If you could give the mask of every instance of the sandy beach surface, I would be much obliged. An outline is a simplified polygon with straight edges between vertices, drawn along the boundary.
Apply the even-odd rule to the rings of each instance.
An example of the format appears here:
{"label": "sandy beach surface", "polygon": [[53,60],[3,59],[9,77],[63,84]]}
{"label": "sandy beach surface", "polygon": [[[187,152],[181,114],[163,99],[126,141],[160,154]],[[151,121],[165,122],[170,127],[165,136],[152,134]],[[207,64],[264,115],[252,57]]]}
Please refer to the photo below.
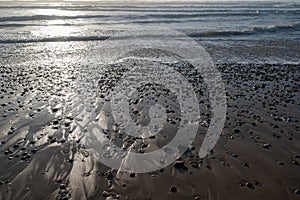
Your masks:
{"label": "sandy beach surface", "polygon": [[[0,170],[2,199],[85,199],[219,199],[299,199],[299,165],[300,161],[299,144],[299,65],[251,64],[219,64],[218,68],[226,85],[228,107],[226,121],[221,137],[210,155],[203,159],[199,159],[198,153],[201,142],[208,126],[210,116],[206,90],[201,81],[201,75],[195,72],[190,78],[198,86],[199,104],[202,120],[195,140],[183,156],[171,165],[158,171],[141,174],[131,174],[119,172],[103,165],[80,143],[81,136],[85,131],[86,115],[97,110],[100,114],[89,121],[97,121],[106,132],[107,136],[117,143],[123,143],[128,148],[134,139],[119,131],[115,127],[104,97],[102,103],[96,104],[92,90],[97,95],[111,87],[133,61],[123,61],[125,62],[109,66],[97,79],[90,78],[96,71],[88,68],[78,74],[81,69],[72,68],[62,69],[58,67],[38,68],[24,66],[1,68],[1,161]],[[175,102],[168,115],[170,117],[164,130],[155,137],[139,143],[137,151],[146,152],[160,147],[170,140],[178,124],[178,108]],[[136,119],[143,121],[145,108],[149,102],[138,101],[137,97],[137,101],[133,100],[132,105]],[[193,71],[193,67],[183,63],[176,63],[170,65],[183,73]],[[139,91],[143,95],[151,94],[151,87]],[[76,87],[75,74],[84,86]],[[162,99],[174,98],[165,94]],[[156,91],[164,92],[159,86]],[[100,83],[92,85],[95,81]]]}

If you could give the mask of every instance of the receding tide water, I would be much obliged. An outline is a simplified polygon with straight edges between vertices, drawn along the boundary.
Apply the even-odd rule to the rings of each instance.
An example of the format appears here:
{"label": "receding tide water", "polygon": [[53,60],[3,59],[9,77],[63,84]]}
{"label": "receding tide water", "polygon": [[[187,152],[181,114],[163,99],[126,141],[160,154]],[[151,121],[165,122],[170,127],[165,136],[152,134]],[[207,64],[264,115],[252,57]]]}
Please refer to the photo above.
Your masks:
{"label": "receding tide water", "polygon": [[[300,105],[299,83],[300,39],[300,3],[253,2],[201,3],[151,3],[49,2],[1,2],[0,7],[0,164],[0,199],[199,199],[299,199],[300,187],[299,165],[300,161],[299,135]],[[84,136],[93,130],[90,124],[97,124],[102,130],[96,134],[101,138],[107,138],[118,147],[141,153],[150,152],[161,148],[171,141],[179,127],[181,110],[177,97],[163,86],[151,83],[141,86],[129,103],[131,117],[139,125],[149,124],[149,107],[158,101],[164,107],[166,122],[158,134],[142,140],[125,133],[113,119],[109,102],[112,89],[129,69],[138,66],[157,66],[175,69],[182,74],[193,87],[198,100],[201,114],[196,138],[183,155],[172,164],[157,171],[140,174],[122,172],[103,165],[84,144]],[[200,73],[191,65],[176,55],[156,49],[146,49],[130,52],[115,62],[103,65],[103,43],[117,33],[141,28],[146,42],[157,36],[182,40],[176,33],[151,35],[151,31],[165,28],[178,31],[198,42],[210,55],[220,72],[226,88],[227,108],[226,122],[218,143],[206,158],[199,158],[198,153],[211,119],[209,95]],[[122,38],[114,37],[108,49],[117,49],[126,38],[123,34]]]}

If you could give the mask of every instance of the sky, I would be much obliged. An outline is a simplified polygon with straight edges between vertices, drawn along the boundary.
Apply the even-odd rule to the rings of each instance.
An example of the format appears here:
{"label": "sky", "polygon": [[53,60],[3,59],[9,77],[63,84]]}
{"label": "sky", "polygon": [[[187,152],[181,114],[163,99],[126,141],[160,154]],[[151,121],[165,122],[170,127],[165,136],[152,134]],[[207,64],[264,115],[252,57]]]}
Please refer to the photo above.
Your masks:
{"label": "sky", "polygon": [[237,1],[244,2],[242,1],[251,2],[273,2],[299,2],[300,0],[0,0],[0,2],[13,2],[28,1],[47,2],[61,2],[70,1],[70,2],[74,1],[78,2],[83,1],[89,1],[98,2],[96,1],[103,2],[121,2],[119,3],[126,2],[134,2],[138,1],[149,2],[226,2]]}

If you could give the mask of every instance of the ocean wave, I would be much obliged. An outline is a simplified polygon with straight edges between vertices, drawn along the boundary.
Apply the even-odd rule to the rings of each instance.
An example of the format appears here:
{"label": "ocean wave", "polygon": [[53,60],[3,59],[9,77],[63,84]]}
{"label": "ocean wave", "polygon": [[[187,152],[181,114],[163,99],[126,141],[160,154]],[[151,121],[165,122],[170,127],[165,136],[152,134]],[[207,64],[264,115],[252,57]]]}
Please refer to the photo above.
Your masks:
{"label": "ocean wave", "polygon": [[296,23],[298,24],[281,25],[277,25],[264,27],[252,27],[247,29],[239,30],[234,30],[216,31],[212,31],[194,32],[189,33],[187,34],[191,37],[218,37],[235,36],[250,35],[264,33],[271,33],[289,30],[300,30],[300,23]]}
{"label": "ocean wave", "polygon": [[127,19],[127,18],[131,19],[138,18],[171,18],[193,18],[198,17],[219,16],[240,16],[261,15],[261,13],[259,12],[253,11],[251,12],[212,12],[190,13],[178,13],[170,14],[172,13],[160,14],[155,14],[151,13],[140,15],[119,15],[115,16],[107,15],[78,15],[74,16],[52,15],[42,15],[22,16],[18,16],[0,17],[0,22],[17,22],[26,21],[55,20],[59,20],[80,19],[84,19],[111,18],[113,17],[117,19],[118,18]]}
{"label": "ocean wave", "polygon": [[14,16],[4,17],[0,17],[0,22],[15,21],[29,21],[46,20],[62,20],[75,19],[92,18],[101,18],[112,17],[108,15],[89,15],[71,16],[51,15],[33,15],[31,16]]}
{"label": "ocean wave", "polygon": [[107,39],[111,36],[86,36],[82,37],[76,36],[69,36],[67,37],[60,37],[44,38],[26,39],[12,39],[0,40],[0,43],[4,44],[21,43],[32,43],[49,42],[60,42],[79,41],[102,41]]}

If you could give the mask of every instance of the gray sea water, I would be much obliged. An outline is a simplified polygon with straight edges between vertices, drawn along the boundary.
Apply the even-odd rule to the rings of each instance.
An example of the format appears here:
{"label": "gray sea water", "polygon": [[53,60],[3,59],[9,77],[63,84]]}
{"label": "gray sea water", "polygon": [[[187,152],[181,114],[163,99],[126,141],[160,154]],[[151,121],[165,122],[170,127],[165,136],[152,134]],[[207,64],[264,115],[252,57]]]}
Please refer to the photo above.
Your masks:
{"label": "gray sea water", "polygon": [[141,25],[146,29],[152,30],[153,28],[167,27],[184,33],[196,40],[209,51],[215,62],[220,63],[242,62],[251,63],[261,62],[274,63],[299,63],[300,25],[300,4],[285,2],[278,3],[270,2],[232,2],[222,3],[218,2],[184,3],[138,3],[72,2],[57,3],[35,2],[1,2],[0,7],[0,64],[7,64],[46,61],[45,56],[51,58],[53,54],[57,57],[66,54],[81,58],[86,61],[85,56],[91,52],[97,53],[97,47],[101,42],[117,32],[128,29],[132,30]]}

